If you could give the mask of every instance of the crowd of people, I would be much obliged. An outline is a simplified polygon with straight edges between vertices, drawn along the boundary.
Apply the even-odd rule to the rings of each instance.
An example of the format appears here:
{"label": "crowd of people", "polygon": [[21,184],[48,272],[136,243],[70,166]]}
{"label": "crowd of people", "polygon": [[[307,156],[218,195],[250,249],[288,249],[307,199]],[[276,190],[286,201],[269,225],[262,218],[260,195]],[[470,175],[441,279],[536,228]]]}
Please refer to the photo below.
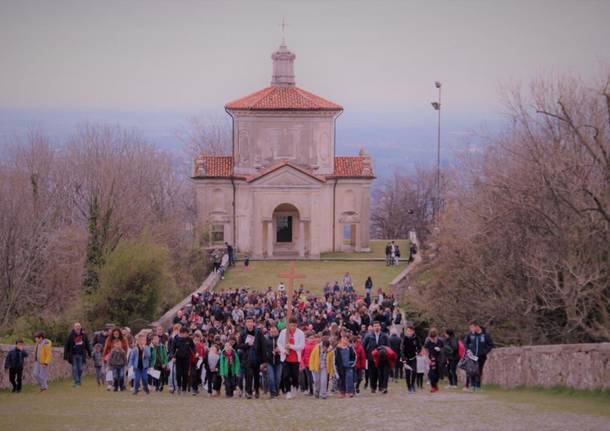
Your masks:
{"label": "crowd of people", "polygon": [[[96,332],[91,341],[79,323],[75,324],[64,345],[64,359],[72,365],[74,386],[78,388],[87,359],[93,360],[97,384],[115,392],[130,390],[134,394],[153,391],[197,395],[204,391],[213,396],[220,396],[223,388],[226,397],[260,398],[262,392],[273,399],[283,394],[290,400],[300,393],[322,399],[331,394],[351,398],[368,389],[373,393],[387,394],[389,380],[405,379],[408,395],[423,388],[426,375],[432,392],[439,391],[439,381],[447,376],[449,388],[458,388],[458,366],[467,371],[466,390],[479,391],[486,357],[493,347],[491,336],[475,321],[471,322],[468,334],[461,339],[449,328],[442,333],[431,327],[425,337],[418,336],[412,322],[404,322],[393,296],[379,289],[373,294],[373,282],[370,277],[365,281],[365,295],[359,295],[354,288],[350,274],[346,273],[341,281],[323,286],[323,296],[316,296],[301,285],[293,294],[290,317],[287,290],[284,284],[258,292],[244,288],[227,291],[205,291],[192,296],[190,303],[177,312],[170,327],[159,326],[134,336],[128,328],[115,327]],[[47,375],[51,360],[51,342],[38,332],[34,354],[34,375],[42,391],[47,390]],[[6,358],[5,368],[9,369],[14,392],[20,392],[23,365],[27,355],[19,339],[15,348]]]}

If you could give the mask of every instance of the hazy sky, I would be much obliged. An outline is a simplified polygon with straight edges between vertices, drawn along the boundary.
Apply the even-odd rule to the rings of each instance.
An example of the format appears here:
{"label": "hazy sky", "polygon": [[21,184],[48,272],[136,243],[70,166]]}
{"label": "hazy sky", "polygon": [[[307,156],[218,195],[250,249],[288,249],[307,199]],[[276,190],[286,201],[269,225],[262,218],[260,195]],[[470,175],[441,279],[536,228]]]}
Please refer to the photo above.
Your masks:
{"label": "hazy sky", "polygon": [[500,111],[498,86],[514,82],[525,82],[538,75],[576,74],[594,76],[610,59],[610,1],[543,1],[539,0],[431,1],[206,1],[184,0],[60,1],[0,0],[0,109],[93,110],[203,112],[209,110],[222,112],[224,103],[269,85],[271,74],[270,54],[281,42],[280,22],[283,16],[288,24],[286,35],[289,48],[296,53],[296,79],[299,86],[345,106],[344,124],[414,128],[435,120],[430,103],[436,97],[433,80],[443,81],[444,118],[474,123],[496,117]]}

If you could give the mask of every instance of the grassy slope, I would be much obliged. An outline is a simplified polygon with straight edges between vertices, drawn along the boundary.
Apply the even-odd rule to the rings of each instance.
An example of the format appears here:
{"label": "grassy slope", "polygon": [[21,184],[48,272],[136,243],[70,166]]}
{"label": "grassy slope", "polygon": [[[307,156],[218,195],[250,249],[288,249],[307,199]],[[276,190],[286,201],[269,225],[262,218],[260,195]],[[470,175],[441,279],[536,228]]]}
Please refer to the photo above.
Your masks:
{"label": "grassy slope", "polygon": [[[375,289],[380,287],[387,291],[388,283],[407,266],[404,262],[397,266],[387,267],[383,261],[360,261],[356,262],[334,261],[297,261],[295,265],[296,272],[306,275],[307,279],[295,281],[295,288],[302,282],[307,289],[318,294],[322,293],[323,286],[327,282],[333,283],[337,280],[342,284],[342,278],[345,272],[350,272],[355,286],[358,292],[364,293],[364,283],[368,275],[372,277]],[[269,286],[276,287],[281,279],[276,275],[289,269],[290,261],[255,261],[250,263],[250,267],[247,272],[240,261],[236,267],[229,270],[224,280],[219,283],[216,289],[230,289],[248,286],[256,290],[264,290]]]}

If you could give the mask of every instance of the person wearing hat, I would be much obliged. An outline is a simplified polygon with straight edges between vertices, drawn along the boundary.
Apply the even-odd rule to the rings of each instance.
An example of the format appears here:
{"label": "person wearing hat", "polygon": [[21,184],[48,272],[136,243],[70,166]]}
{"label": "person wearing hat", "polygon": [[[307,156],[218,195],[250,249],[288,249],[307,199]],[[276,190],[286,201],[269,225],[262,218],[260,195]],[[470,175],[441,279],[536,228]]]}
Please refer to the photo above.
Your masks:
{"label": "person wearing hat", "polygon": [[34,357],[35,359],[33,372],[33,376],[37,382],[40,388],[40,392],[45,392],[48,388],[48,374],[49,366],[52,360],[52,342],[44,337],[44,333],[42,331],[35,333],[35,341],[36,343]]}

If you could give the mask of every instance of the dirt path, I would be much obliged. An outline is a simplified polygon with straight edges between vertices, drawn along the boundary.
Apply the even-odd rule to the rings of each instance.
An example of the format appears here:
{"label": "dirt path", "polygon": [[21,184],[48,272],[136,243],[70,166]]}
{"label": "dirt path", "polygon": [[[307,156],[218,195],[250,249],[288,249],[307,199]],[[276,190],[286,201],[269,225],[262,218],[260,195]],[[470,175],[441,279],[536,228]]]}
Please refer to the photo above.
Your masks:
{"label": "dirt path", "polygon": [[475,395],[458,391],[444,391],[433,395],[423,391],[414,395],[407,395],[402,385],[392,385],[388,395],[365,393],[351,400],[332,397],[325,401],[300,396],[294,401],[280,400],[210,399],[206,395],[177,397],[167,393],[133,396],[127,393],[111,393],[96,387],[88,378],[83,388],[74,389],[66,382],[52,384],[49,393],[40,396],[32,387],[18,397],[4,392],[0,394],[0,429],[55,430],[172,430],[176,431],[201,429],[225,431],[234,430],[288,430],[292,431],[311,430],[365,430],[369,431],[430,430],[438,431],[451,430],[610,430],[610,417],[575,413],[541,403],[530,404],[503,400],[496,395],[497,391]]}

